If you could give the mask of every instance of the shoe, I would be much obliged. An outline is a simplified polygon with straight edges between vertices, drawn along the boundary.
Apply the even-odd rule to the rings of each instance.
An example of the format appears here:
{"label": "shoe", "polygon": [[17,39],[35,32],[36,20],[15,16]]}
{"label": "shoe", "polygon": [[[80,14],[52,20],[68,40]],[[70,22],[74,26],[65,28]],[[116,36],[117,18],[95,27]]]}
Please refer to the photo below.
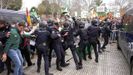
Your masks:
{"label": "shoe", "polygon": [[62,71],[62,68],[60,67],[55,68],[59,71]]}
{"label": "shoe", "polygon": [[86,61],[87,61],[86,57],[82,58]]}
{"label": "shoe", "polygon": [[88,58],[91,59],[92,59],[92,56],[89,55]]}
{"label": "shoe", "polygon": [[95,62],[98,63],[98,59],[95,59]]}
{"label": "shoe", "polygon": [[83,68],[82,63],[78,63],[80,69],[82,69]]}
{"label": "shoe", "polygon": [[97,51],[100,53],[102,53],[102,51]]}
{"label": "shoe", "polygon": [[36,65],[34,64],[36,63],[31,63],[33,64],[28,65],[28,67]]}
{"label": "shoe", "polygon": [[40,69],[37,69],[37,73],[40,73]]}
{"label": "shoe", "polygon": [[78,70],[82,69],[82,66],[81,68],[78,64],[78,66],[76,66],[76,70]]}
{"label": "shoe", "polygon": [[61,64],[61,67],[66,67],[70,65],[69,63],[64,63],[66,64]]}

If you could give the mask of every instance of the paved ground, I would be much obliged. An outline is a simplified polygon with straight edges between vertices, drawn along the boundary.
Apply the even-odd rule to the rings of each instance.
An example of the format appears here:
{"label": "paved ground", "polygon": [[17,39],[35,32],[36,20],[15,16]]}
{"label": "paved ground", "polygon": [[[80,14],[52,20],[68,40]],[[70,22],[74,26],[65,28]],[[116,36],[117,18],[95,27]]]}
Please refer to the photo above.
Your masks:
{"label": "paved ground", "polygon": [[[106,51],[107,52],[103,52],[105,53],[100,54],[99,58],[99,62],[98,64],[94,62],[94,52],[93,55],[93,60],[89,60],[88,58],[88,60],[83,62],[84,65],[82,66],[85,67],[81,70],[78,70],[78,72],[75,68],[75,67],[73,59],[69,61],[70,65],[67,67],[62,69],[64,70],[61,72],[57,71],[56,69],[55,62],[55,58],[53,58],[52,63],[52,69],[51,67],[50,72],[54,73],[54,75],[129,75],[129,66],[122,53],[120,53],[122,52],[116,49],[116,44],[110,44],[112,45],[108,45]],[[31,75],[44,75],[43,64],[42,65],[41,73],[40,74],[36,73],[36,66],[31,67],[27,69],[25,69],[26,74]],[[71,58],[71,54],[69,50],[68,52],[68,56],[67,54],[66,60],[70,58]],[[1,75],[7,75],[4,73],[2,74],[0,74]],[[36,62],[35,58],[33,61]]]}

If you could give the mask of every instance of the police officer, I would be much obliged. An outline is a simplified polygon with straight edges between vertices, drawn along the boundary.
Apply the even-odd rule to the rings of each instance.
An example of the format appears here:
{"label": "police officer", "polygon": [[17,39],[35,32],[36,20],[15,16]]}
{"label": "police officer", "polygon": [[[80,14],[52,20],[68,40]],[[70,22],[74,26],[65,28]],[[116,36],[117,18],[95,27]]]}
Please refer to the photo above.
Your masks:
{"label": "police officer", "polygon": [[92,25],[87,28],[87,33],[88,31],[87,35],[88,33],[88,50],[89,48],[88,54],[89,54],[88,58],[92,59],[90,48],[92,46],[94,48],[95,56],[95,62],[98,63],[98,51],[97,46],[98,42],[97,39],[98,41],[99,32],[98,28],[96,26],[96,21],[93,20],[91,23]]}
{"label": "police officer", "polygon": [[64,24],[64,28],[61,32],[62,35],[64,39],[65,44],[66,42],[67,48],[66,49],[70,48],[71,51],[73,56],[76,67],[77,70],[81,69],[81,68],[78,63],[79,63],[77,56],[76,50],[76,46],[73,44],[75,43],[74,40],[74,33],[72,28],[70,22],[66,21]]}
{"label": "police officer", "polygon": [[88,42],[88,40],[87,29],[83,28],[85,27],[85,24],[82,22],[79,23],[79,28],[80,28],[77,34],[75,35],[79,35],[80,39],[79,46],[79,54],[80,52],[79,60],[79,64],[82,68],[82,56],[80,55],[83,55],[83,59],[86,60],[86,49]]}
{"label": "police officer", "polygon": [[53,27],[51,36],[52,40],[52,48],[53,48],[55,52],[57,57],[56,62],[56,69],[60,71],[62,71],[62,68],[60,67],[65,67],[69,65],[68,63],[65,63],[65,53],[63,49],[62,42],[61,35],[58,29],[59,28],[59,24],[57,22],[55,23],[54,24],[54,29]]}
{"label": "police officer", "polygon": [[49,66],[48,53],[48,49],[49,45],[48,47],[49,44],[48,44],[50,37],[50,33],[47,29],[46,23],[45,25],[42,21],[39,25],[39,29],[34,32],[34,33],[36,36],[36,45],[38,52],[37,50],[38,55],[37,64],[37,72],[40,72],[41,64],[41,60],[42,56],[43,56],[45,63],[44,62],[45,68],[45,75],[54,75],[51,73],[49,73]]}
{"label": "police officer", "polygon": [[105,51],[103,50],[107,48],[106,47],[109,41],[110,33],[111,32],[107,23],[105,23],[103,28],[102,29],[102,36],[104,40],[104,43],[102,47],[101,48],[103,51]]}

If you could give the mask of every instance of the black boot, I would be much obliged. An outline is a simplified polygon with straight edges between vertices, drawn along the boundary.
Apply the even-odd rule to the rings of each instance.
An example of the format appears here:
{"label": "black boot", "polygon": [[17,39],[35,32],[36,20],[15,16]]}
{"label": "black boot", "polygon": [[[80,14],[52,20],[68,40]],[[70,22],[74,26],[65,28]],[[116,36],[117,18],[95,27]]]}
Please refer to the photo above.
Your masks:
{"label": "black boot", "polygon": [[37,73],[40,73],[40,67],[37,68]]}
{"label": "black boot", "polygon": [[85,55],[83,58],[85,61],[87,60]]}
{"label": "black boot", "polygon": [[61,67],[65,67],[69,66],[69,63],[65,63],[60,65]]}
{"label": "black boot", "polygon": [[56,65],[57,65],[56,69],[59,71],[62,71],[62,69],[59,62],[57,62]]}
{"label": "black boot", "polygon": [[95,62],[98,63],[98,58],[97,59],[96,57]]}
{"label": "black boot", "polygon": [[87,57],[90,59],[92,59],[92,56],[90,55]]}
{"label": "black boot", "polygon": [[62,69],[59,65],[56,69],[59,71],[62,71]]}
{"label": "black boot", "polygon": [[76,67],[76,70],[78,70],[82,69],[78,64]]}
{"label": "black boot", "polygon": [[82,70],[83,66],[82,65],[82,61],[81,60],[78,64],[80,69],[81,68]]}

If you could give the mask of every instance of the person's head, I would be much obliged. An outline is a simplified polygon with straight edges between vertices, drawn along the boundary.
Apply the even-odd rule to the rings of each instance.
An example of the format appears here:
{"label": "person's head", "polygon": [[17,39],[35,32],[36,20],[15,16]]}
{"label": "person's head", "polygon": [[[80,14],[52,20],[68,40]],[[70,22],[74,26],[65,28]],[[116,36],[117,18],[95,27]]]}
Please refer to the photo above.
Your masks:
{"label": "person's head", "polygon": [[48,25],[44,22],[40,22],[39,25],[39,29],[45,29],[47,26]]}
{"label": "person's head", "polygon": [[1,20],[0,21],[0,29],[4,27],[5,27],[5,21]]}
{"label": "person's head", "polygon": [[54,26],[57,30],[59,28],[59,24],[60,23],[56,22],[55,21]]}
{"label": "person's head", "polygon": [[16,27],[17,27],[17,28],[20,32],[24,30],[25,24],[24,22],[20,22],[22,23],[18,23]]}
{"label": "person's head", "polygon": [[85,27],[85,23],[84,23],[80,21],[79,24],[79,28],[84,28]]}
{"label": "person's head", "polygon": [[64,28],[68,28],[70,25],[71,24],[67,21],[63,24]]}
{"label": "person's head", "polygon": [[93,20],[92,19],[91,23],[93,26],[97,26],[97,21]]}

